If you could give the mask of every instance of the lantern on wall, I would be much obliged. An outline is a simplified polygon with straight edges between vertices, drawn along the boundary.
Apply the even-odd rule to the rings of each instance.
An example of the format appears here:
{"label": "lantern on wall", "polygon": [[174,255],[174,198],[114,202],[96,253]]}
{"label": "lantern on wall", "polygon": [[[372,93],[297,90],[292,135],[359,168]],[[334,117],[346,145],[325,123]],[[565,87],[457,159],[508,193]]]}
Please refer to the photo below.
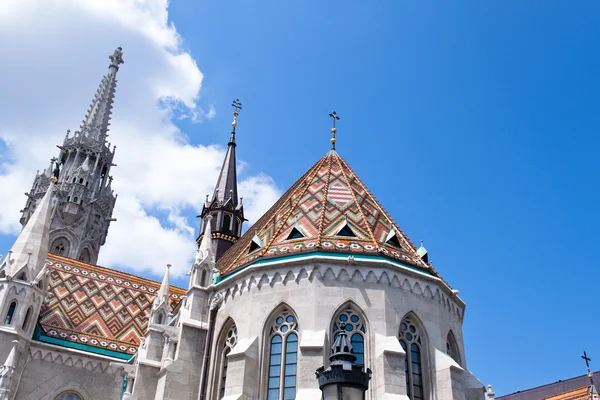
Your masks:
{"label": "lantern on wall", "polygon": [[345,326],[342,322],[341,331],[337,336],[332,347],[332,354],[329,358],[331,362],[328,368],[321,367],[316,371],[316,375],[319,382],[319,386],[323,394],[322,400],[365,400],[365,393],[368,388],[369,381],[371,378],[371,369],[364,371],[362,366],[355,363],[356,357],[353,353],[352,345],[346,333]]}

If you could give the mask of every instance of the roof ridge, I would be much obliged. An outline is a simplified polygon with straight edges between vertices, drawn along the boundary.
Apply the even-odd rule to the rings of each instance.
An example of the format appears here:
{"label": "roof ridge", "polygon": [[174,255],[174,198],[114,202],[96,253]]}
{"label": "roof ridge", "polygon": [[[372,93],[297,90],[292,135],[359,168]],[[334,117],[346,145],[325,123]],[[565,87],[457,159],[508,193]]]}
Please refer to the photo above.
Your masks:
{"label": "roof ridge", "polygon": [[[368,221],[363,212],[362,208],[358,202],[355,191],[353,190],[349,180],[342,167],[341,162],[340,163],[340,169],[343,176],[346,181],[349,190],[352,195],[353,200],[361,216],[368,231],[370,238],[378,252],[381,252],[380,247],[376,240],[373,232]],[[337,158],[338,158],[340,162],[344,160],[336,153]],[[354,175],[356,177],[353,171],[351,171]]]}
{"label": "roof ridge", "polygon": [[[291,206],[284,219],[286,221],[293,212],[304,195],[309,188],[312,181],[317,174],[322,165],[326,161],[324,161],[326,157],[324,157],[319,161],[321,161],[315,169],[314,174],[312,174],[309,180],[304,189],[299,197],[296,197],[295,203]],[[260,254],[263,255],[267,250],[278,235],[285,224],[283,222],[275,231],[271,238],[269,242],[263,249]],[[296,190],[294,194],[298,191]]]}
{"label": "roof ridge", "polygon": [[321,205],[321,214],[319,218],[319,222],[317,239],[316,248],[321,248],[321,242],[323,234],[323,224],[325,217],[325,212],[327,200],[329,192],[329,187],[331,179],[331,172],[332,164],[331,160],[332,156],[332,152],[330,150],[324,158],[329,160],[328,168],[326,174],[327,174],[325,184],[325,191]]}
{"label": "roof ridge", "polygon": [[[285,205],[285,201],[283,201],[278,206],[278,202],[288,197],[287,194],[292,195],[296,193],[300,187],[300,183],[312,180],[324,162],[326,157],[322,157],[317,163],[297,180],[292,187],[290,187],[270,209],[253,224],[250,228],[255,227],[261,223],[263,219],[267,222],[273,218]],[[223,273],[227,273],[238,260],[245,255],[245,252],[240,252],[231,262]],[[241,240],[251,232],[249,228],[244,235],[239,239]],[[304,194],[311,184],[307,183],[305,189],[301,194]],[[274,234],[269,243],[270,245],[276,236]],[[248,244],[243,246],[243,250],[250,245],[250,240]],[[302,197],[302,196],[296,200],[296,206]],[[226,255],[229,251],[228,251],[222,255]],[[292,211],[295,207],[291,207]],[[268,248],[268,246],[264,246],[264,248]],[[260,254],[264,254],[262,251]]]}
{"label": "roof ridge", "polygon": [[[121,277],[128,277],[129,280],[133,281],[154,283],[158,286],[160,286],[161,282],[146,278],[126,272],[121,271],[98,265],[87,263],[81,261],[51,253],[48,253],[48,260],[52,262],[60,262],[63,264],[71,265],[79,267],[84,267],[89,269],[93,269],[107,271],[114,275]],[[186,292],[186,290],[170,284],[170,288],[175,289],[175,292],[181,292],[182,294]]]}
{"label": "roof ridge", "polygon": [[428,268],[435,272],[436,275],[438,275],[436,271],[428,264],[426,263],[418,256],[416,247],[404,232],[389,214],[365,185],[362,181],[344,159],[340,157],[346,168],[351,171],[354,176],[359,184],[371,198],[373,202],[379,209],[384,216],[385,216],[396,231],[409,246],[409,247],[415,255],[416,259]]}

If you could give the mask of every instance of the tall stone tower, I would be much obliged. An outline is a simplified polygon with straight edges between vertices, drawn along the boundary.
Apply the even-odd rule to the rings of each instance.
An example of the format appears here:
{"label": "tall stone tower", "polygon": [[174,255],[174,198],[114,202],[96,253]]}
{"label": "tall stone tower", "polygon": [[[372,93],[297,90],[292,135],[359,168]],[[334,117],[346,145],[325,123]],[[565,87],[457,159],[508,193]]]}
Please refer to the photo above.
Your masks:
{"label": "tall stone tower", "polygon": [[[112,178],[110,174],[116,147],[111,148],[107,140],[117,80],[116,75],[120,65],[124,62],[122,56],[122,50],[119,46],[109,58],[111,62],[107,73],[102,80],[79,130],[70,137],[68,130],[62,146],[58,146],[61,151],[57,160],[62,166],[55,193],[57,203],[52,215],[50,230],[50,252],[90,263],[97,263],[100,248],[105,242],[117,197],[111,189]],[[52,162],[46,171],[36,175],[25,206],[20,221],[24,228],[48,189],[48,180],[52,173]]]}
{"label": "tall stone tower", "polygon": [[233,115],[232,130],[225,158],[220,172],[212,199],[209,201],[208,195],[201,214],[202,222],[200,229],[200,234],[197,241],[200,246],[207,222],[211,224],[212,236],[212,250],[217,260],[219,259],[224,252],[230,248],[241,235],[242,225],[245,220],[243,210],[243,205],[238,196],[236,164],[235,148],[236,148],[235,138],[237,122],[237,117],[241,108],[241,104],[237,98],[232,105],[234,108]]}

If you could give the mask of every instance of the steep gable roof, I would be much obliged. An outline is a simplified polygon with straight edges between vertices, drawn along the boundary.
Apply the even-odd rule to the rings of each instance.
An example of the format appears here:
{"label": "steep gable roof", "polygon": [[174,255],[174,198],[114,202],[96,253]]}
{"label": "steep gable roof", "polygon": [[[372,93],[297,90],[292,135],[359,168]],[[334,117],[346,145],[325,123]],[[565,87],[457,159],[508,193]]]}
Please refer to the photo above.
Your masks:
{"label": "steep gable roof", "polygon": [[[50,274],[48,294],[41,308],[38,324],[40,330],[38,340],[51,338],[53,343],[87,349],[91,351],[110,352],[131,356],[136,353],[147,328],[152,304],[159,290],[160,283],[129,274],[55,255],[50,253],[48,267]],[[170,292],[171,310],[178,304],[185,290],[171,286]]]}
{"label": "steep gable roof", "polygon": [[[312,251],[326,251],[347,253],[378,254],[412,265],[437,275],[431,266],[422,261],[416,253],[416,248],[378,202],[342,157],[333,149],[323,157],[298,180],[293,185],[218,261],[217,268],[224,274],[232,272],[260,258],[285,256],[291,254]],[[259,249],[251,244],[257,242],[257,237],[262,244]],[[294,229],[300,231],[303,235],[294,235]]]}

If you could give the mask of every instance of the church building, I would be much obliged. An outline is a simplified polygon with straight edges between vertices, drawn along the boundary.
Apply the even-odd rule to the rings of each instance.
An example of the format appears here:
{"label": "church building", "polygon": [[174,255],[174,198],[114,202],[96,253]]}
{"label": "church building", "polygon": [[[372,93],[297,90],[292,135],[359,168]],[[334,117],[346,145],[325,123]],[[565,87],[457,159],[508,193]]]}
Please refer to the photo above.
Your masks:
{"label": "church building", "polygon": [[333,343],[347,337],[346,349],[359,371],[370,374],[365,400],[485,400],[486,388],[468,371],[462,327],[466,307],[457,290],[449,285],[429,261],[425,247],[416,247],[336,149],[336,113],[331,114],[334,123],[331,142],[314,155],[322,157],[304,173],[258,221],[244,232],[244,206],[238,192],[236,166],[236,132],[241,105],[237,99],[233,104],[233,121],[225,158],[212,196],[203,203],[197,246],[187,288],[170,287],[168,265],[161,283],[96,265],[99,253],[107,237],[117,197],[110,186],[115,148],[107,140],[119,68],[123,63],[122,49],[117,47],[80,128],[65,137],[57,155],[46,170],[36,175],[21,216],[22,230],[0,267],[0,400],[294,400],[320,400],[324,396],[314,372],[330,365]]}

